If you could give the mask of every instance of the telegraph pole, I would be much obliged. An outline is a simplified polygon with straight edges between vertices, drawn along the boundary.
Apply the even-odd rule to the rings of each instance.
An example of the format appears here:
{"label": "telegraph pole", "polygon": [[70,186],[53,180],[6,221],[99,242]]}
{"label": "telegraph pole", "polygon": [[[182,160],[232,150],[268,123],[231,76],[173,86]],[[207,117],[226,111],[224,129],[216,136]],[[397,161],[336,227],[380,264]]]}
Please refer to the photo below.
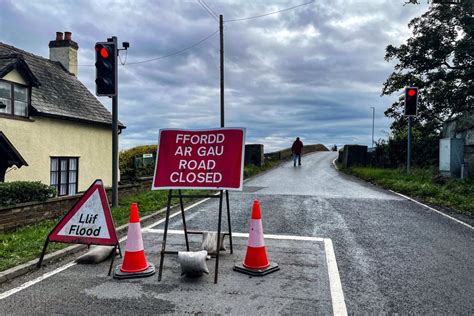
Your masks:
{"label": "telegraph pole", "polygon": [[375,112],[375,107],[371,107],[373,111],[372,110],[373,114],[373,118],[372,131],[372,150],[374,147],[374,128]]}
{"label": "telegraph pole", "polygon": [[225,127],[224,118],[224,44],[223,23],[223,15],[219,15],[219,19],[220,41],[220,123],[221,127]]}

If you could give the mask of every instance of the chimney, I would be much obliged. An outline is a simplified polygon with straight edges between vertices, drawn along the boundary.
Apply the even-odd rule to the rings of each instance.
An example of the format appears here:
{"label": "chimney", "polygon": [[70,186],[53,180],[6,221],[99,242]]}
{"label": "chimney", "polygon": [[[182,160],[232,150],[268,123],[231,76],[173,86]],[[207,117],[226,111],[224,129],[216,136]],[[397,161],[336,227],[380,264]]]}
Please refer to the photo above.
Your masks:
{"label": "chimney", "polygon": [[50,53],[49,56],[50,60],[54,61],[58,61],[71,73],[77,76],[77,56],[78,44],[72,40],[72,32],[64,32],[64,39],[62,32],[56,32],[56,39],[49,42]]}

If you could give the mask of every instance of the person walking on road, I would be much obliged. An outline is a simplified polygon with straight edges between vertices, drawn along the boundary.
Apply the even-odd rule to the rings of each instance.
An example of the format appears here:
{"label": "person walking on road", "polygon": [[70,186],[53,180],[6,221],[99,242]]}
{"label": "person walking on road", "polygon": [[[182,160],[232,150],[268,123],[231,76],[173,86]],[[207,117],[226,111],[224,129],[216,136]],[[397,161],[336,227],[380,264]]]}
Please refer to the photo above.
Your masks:
{"label": "person walking on road", "polygon": [[293,144],[291,148],[293,156],[294,165],[296,168],[296,162],[298,158],[298,165],[301,165],[301,157],[303,145],[303,143],[301,142],[299,137],[297,137]]}

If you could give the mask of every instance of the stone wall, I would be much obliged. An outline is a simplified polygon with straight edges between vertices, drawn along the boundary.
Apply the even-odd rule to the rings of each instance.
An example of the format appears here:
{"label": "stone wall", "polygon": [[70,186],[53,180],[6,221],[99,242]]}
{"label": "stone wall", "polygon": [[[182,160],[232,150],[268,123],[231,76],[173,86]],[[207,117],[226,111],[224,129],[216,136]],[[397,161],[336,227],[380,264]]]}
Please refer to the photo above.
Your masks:
{"label": "stone wall", "polygon": [[246,165],[253,164],[253,165],[261,167],[264,163],[264,145],[262,144],[246,144],[245,147],[245,155],[244,164]]}
{"label": "stone wall", "polygon": [[[0,232],[12,230],[21,226],[34,223],[44,219],[53,219],[63,215],[69,211],[82,195],[59,197],[50,199],[44,202],[33,202],[18,204],[18,205],[0,208]],[[152,178],[144,178],[133,184],[119,185],[119,196],[126,196],[149,190],[151,187]],[[109,201],[111,201],[111,188],[107,188],[106,190]]]}
{"label": "stone wall", "polygon": [[344,145],[342,152],[342,158],[341,155],[337,158],[342,160],[341,162],[345,168],[356,166],[366,166],[368,163],[368,147],[361,145]]}

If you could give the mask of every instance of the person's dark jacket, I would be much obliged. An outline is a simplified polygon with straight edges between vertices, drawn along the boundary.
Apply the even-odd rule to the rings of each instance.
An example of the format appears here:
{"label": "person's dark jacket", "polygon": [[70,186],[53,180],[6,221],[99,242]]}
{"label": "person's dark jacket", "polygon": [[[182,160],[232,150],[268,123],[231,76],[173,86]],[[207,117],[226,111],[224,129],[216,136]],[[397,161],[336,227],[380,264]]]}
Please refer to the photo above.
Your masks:
{"label": "person's dark jacket", "polygon": [[299,140],[295,140],[295,141],[292,146],[291,149],[294,154],[301,155],[303,146],[303,143]]}

